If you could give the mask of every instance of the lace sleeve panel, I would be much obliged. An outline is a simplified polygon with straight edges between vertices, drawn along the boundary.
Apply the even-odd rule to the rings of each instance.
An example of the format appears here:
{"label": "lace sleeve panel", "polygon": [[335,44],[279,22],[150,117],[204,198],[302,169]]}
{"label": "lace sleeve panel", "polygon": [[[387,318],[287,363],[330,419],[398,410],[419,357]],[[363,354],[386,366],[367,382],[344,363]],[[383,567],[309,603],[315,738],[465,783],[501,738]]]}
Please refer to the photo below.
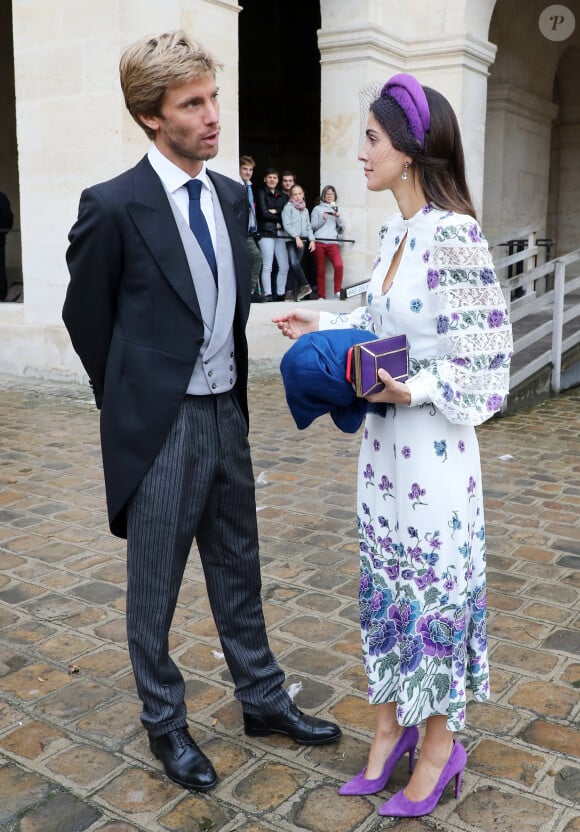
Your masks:
{"label": "lace sleeve panel", "polygon": [[432,402],[451,422],[478,425],[498,411],[509,390],[509,369],[513,347],[511,327],[503,294],[496,277],[488,246],[475,220],[467,220],[459,225],[438,226],[434,240],[432,267],[428,275],[428,287],[435,301],[437,333],[439,343],[437,359],[416,362],[411,371],[417,373],[411,383],[423,384],[429,390]]}

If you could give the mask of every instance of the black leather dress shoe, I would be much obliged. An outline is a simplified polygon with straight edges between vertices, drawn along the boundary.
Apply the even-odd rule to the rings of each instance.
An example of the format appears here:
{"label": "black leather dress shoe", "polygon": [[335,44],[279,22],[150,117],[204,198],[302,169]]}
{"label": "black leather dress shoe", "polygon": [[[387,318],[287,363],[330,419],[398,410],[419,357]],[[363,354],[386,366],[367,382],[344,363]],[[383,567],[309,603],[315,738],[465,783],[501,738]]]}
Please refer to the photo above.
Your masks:
{"label": "black leather dress shoe", "polygon": [[266,736],[272,733],[280,733],[288,736],[299,744],[310,745],[320,745],[337,741],[342,734],[341,729],[334,723],[304,714],[292,703],[284,712],[268,715],[261,715],[243,714],[245,733],[250,736]]}
{"label": "black leather dress shoe", "polygon": [[217,783],[218,777],[210,761],[200,750],[189,734],[187,728],[180,728],[158,737],[149,737],[149,743],[152,754],[162,762],[167,777],[180,786],[186,789],[198,791],[206,791],[210,789]]}

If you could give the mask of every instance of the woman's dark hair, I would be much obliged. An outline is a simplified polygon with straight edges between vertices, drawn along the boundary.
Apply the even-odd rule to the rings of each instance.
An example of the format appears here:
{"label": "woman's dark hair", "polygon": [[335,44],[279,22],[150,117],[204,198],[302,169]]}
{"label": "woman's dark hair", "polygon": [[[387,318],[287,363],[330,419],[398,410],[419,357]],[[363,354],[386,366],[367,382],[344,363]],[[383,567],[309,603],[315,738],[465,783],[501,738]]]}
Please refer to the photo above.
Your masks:
{"label": "woman's dark hair", "polygon": [[414,168],[427,199],[439,207],[476,217],[465,175],[465,163],[460,131],[456,116],[450,104],[444,96],[432,88],[423,87],[430,110],[430,129],[425,135],[425,147],[421,148],[420,143],[412,134],[406,116],[397,102],[389,95],[381,96],[371,104],[370,110],[397,150],[409,155],[414,160],[410,170]]}
{"label": "woman's dark hair", "polygon": [[331,185],[326,185],[322,190],[320,200],[324,201],[326,195],[329,190],[332,190],[334,193],[336,202],[338,202],[338,194],[335,187]]}

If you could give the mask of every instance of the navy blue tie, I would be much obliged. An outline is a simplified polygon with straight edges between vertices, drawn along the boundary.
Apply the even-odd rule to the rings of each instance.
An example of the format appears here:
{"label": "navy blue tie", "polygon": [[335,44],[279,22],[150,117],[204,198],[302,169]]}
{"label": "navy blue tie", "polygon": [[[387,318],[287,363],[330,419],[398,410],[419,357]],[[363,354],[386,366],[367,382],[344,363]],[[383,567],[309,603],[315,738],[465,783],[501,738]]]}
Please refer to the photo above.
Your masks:
{"label": "navy blue tie", "polygon": [[190,227],[196,238],[211,268],[215,280],[217,285],[217,264],[214,250],[207,222],[201,208],[200,199],[202,184],[200,180],[189,180],[186,184],[189,196],[189,221]]}

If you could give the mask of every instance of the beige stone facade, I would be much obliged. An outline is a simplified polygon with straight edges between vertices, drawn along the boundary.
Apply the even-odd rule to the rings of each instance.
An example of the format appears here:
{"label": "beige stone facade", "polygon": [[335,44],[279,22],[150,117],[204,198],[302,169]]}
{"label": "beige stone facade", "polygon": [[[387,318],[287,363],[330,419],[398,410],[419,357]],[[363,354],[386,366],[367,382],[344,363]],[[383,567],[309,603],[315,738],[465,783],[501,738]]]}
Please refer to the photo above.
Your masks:
{"label": "beige stone facade", "polygon": [[[551,39],[560,25],[555,18],[550,38],[541,33],[538,21],[549,3],[542,0],[358,0],[320,0],[320,181],[336,183],[355,244],[344,251],[347,283],[365,280],[374,257],[378,225],[395,207],[384,194],[369,194],[356,157],[360,133],[359,90],[368,83],[405,70],[444,93],[454,105],[463,131],[470,187],[487,236],[533,224],[541,234],[555,239],[559,254],[580,246],[580,96],[577,83],[580,67],[580,0],[567,0],[561,5],[575,17],[577,27],[563,40]],[[8,192],[17,217],[17,228],[9,238],[9,267],[22,274],[24,301],[0,304],[0,373],[52,377],[82,377],[81,369],[61,322],[60,313],[68,278],[64,257],[81,190],[132,165],[147,150],[147,140],[125,112],[116,71],[122,48],[144,34],[181,27],[209,45],[225,66],[221,74],[222,142],[215,168],[237,177],[238,143],[238,17],[244,9],[230,0],[102,0],[13,0],[0,8],[1,75],[14,94],[0,98],[0,123],[8,125],[0,137],[0,189]],[[253,338],[260,356],[268,339]]]}

